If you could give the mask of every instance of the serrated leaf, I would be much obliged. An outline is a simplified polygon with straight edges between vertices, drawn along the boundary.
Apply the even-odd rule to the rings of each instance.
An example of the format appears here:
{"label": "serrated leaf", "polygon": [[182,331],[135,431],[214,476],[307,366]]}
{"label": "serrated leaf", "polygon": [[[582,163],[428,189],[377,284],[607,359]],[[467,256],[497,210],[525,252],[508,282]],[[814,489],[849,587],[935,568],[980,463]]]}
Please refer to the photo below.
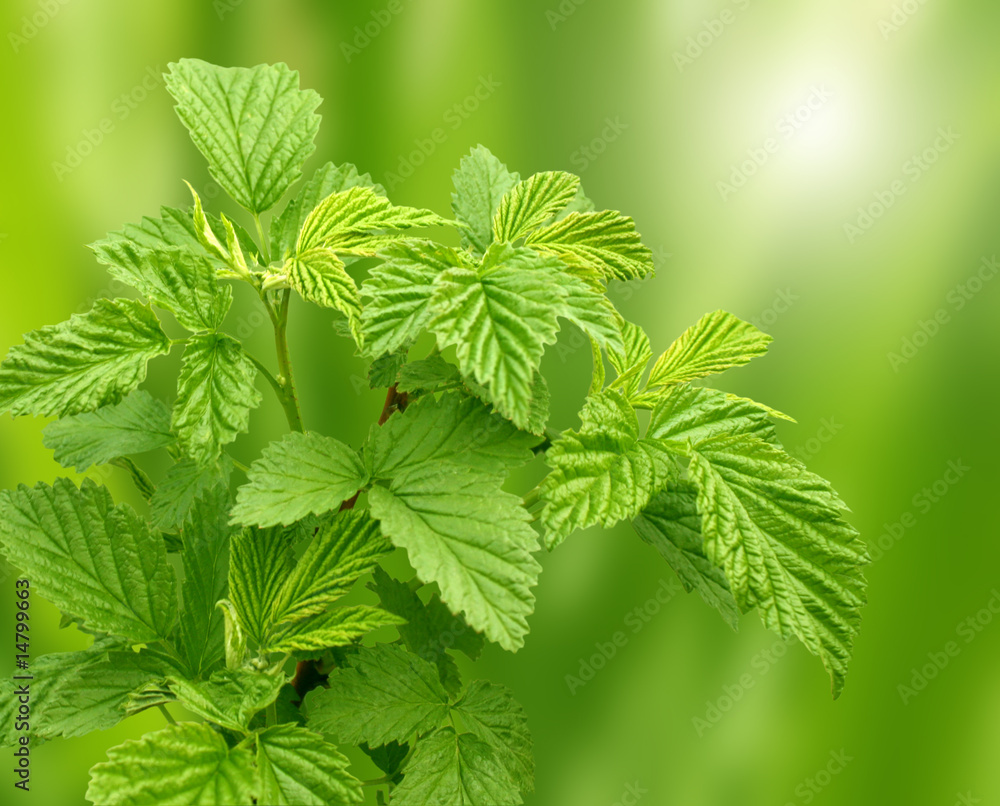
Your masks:
{"label": "serrated leaf", "polygon": [[63,416],[87,411],[118,402],[145,379],[147,361],[169,352],[170,343],[150,308],[132,300],[100,300],[86,314],[75,314],[67,322],[42,328],[25,335],[23,345],[13,346],[0,367],[0,413],[8,411],[15,416],[26,414]]}
{"label": "serrated leaf", "polygon": [[228,522],[228,511],[232,500],[227,487],[219,485],[211,489],[202,500],[195,503],[181,531],[183,546],[182,557],[185,575],[182,587],[183,605],[180,616],[180,643],[192,677],[197,677],[222,659],[224,652],[223,613],[217,606],[218,602],[226,597],[228,588],[229,544],[233,531]]}
{"label": "serrated leaf", "polygon": [[334,608],[330,611],[308,616],[303,619],[286,623],[274,629],[261,651],[276,653],[284,653],[296,651],[324,651],[331,647],[346,646],[383,627],[398,626],[402,620],[398,617],[379,608],[366,605],[352,605]]}
{"label": "serrated leaf", "polygon": [[478,400],[449,391],[438,398],[431,396],[423,397],[373,431],[366,449],[366,459],[375,474],[387,479],[425,463],[445,463],[485,474],[502,476],[512,469],[528,462],[533,458],[532,449],[539,441],[537,437],[517,430],[510,422],[493,413]]}
{"label": "serrated leaf", "polygon": [[263,641],[269,626],[275,600],[294,567],[293,542],[298,529],[277,527],[266,529],[249,528],[232,538],[230,548],[229,593],[234,613],[244,632],[259,644]]}
{"label": "serrated leaf", "polygon": [[349,666],[337,668],[330,675],[327,689],[316,690],[307,697],[308,726],[336,737],[342,743],[355,744],[365,742],[372,746],[382,745],[392,741],[404,741],[413,734],[433,730],[447,719],[449,712],[449,697],[439,681],[436,667],[398,646],[379,644],[372,648],[362,647],[351,657]]}
{"label": "serrated leaf", "polygon": [[497,479],[443,463],[418,465],[392,479],[388,488],[375,485],[368,494],[372,515],[379,519],[384,534],[396,545],[406,549],[420,579],[439,584],[442,598],[454,613],[464,611],[468,624],[512,652],[521,647],[528,629],[526,620],[535,605],[531,589],[537,582],[540,566],[532,554],[537,548],[537,539],[519,499],[501,490]]}
{"label": "serrated leaf", "polygon": [[40,483],[33,490],[23,485],[12,491],[0,491],[0,536],[7,559],[31,579],[33,588],[59,608],[84,620],[90,629],[121,636],[135,643],[153,642],[168,637],[177,612],[174,572],[167,560],[164,542],[150,531],[146,523],[127,505],[115,506],[107,489],[85,479],[80,489],[67,479],[57,479],[51,487]]}
{"label": "serrated leaf", "polygon": [[347,317],[349,328],[358,346],[362,346],[361,322],[362,308],[357,286],[354,280],[347,272],[343,262],[331,248],[313,248],[291,255],[283,268],[289,283],[305,300],[321,306],[338,310]]}
{"label": "serrated leaf", "polygon": [[169,531],[177,530],[188,517],[192,509],[205,495],[209,490],[218,485],[227,486],[232,469],[232,462],[224,455],[218,462],[205,466],[201,466],[191,459],[184,459],[169,468],[162,481],[158,484],[150,502],[152,523],[157,528]]}
{"label": "serrated leaf", "polygon": [[283,64],[225,68],[194,59],[184,59],[170,65],[165,77],[167,88],[177,102],[176,110],[196,145],[208,162],[211,174],[234,200],[251,212],[260,213],[271,208],[300,176],[302,165],[314,149],[320,118],[315,112],[321,101],[317,92],[299,90],[299,75]]}
{"label": "serrated leaf", "polygon": [[75,466],[78,472],[83,472],[93,465],[105,464],[116,458],[143,453],[171,445],[176,441],[170,430],[170,411],[167,406],[144,391],[138,389],[118,404],[101,408],[95,411],[68,417],[49,423],[43,431],[43,441],[46,447],[53,450],[55,459],[64,467]]}
{"label": "serrated leaf", "polygon": [[301,727],[285,724],[268,728],[257,735],[257,766],[260,773],[261,785],[260,803],[272,806],[346,806],[363,802],[364,798],[361,782],[347,772],[350,761],[319,735]]}
{"label": "serrated leaf", "polygon": [[470,154],[462,158],[459,168],[452,174],[455,192],[452,196],[452,207],[456,219],[467,226],[461,231],[463,247],[470,247],[480,254],[485,253],[493,240],[493,221],[503,196],[521,180],[517,173],[511,173],[485,146],[479,145],[471,150]]}
{"label": "serrated leaf", "polygon": [[522,707],[505,686],[479,680],[471,682],[466,690],[452,707],[452,712],[460,718],[460,724],[489,745],[495,757],[504,767],[513,781],[522,792],[534,790],[534,761],[532,751],[532,740],[527,724],[527,718]]}
{"label": "serrated leaf", "polygon": [[282,259],[295,248],[299,234],[307,217],[321,201],[330,195],[356,186],[369,187],[380,195],[385,195],[384,188],[373,181],[368,173],[361,174],[354,165],[347,163],[340,165],[329,163],[319,168],[299,192],[286,206],[280,215],[275,217],[271,222],[270,235],[272,250],[276,258]]}
{"label": "serrated leaf", "polygon": [[334,509],[368,483],[368,475],[356,451],[338,440],[311,432],[306,434],[292,433],[269,445],[250,469],[247,483],[237,491],[237,503],[232,512],[232,522],[266,527],[281,523],[292,524],[310,514],[322,514]]}
{"label": "serrated leaf", "polygon": [[362,313],[363,332],[368,351],[372,354],[394,352],[409,345],[422,333],[431,317],[430,303],[434,292],[433,282],[442,273],[452,268],[466,264],[465,259],[453,249],[423,241],[393,243],[380,253],[384,261],[371,269],[367,280],[362,285],[360,294],[369,300]]}
{"label": "serrated leaf", "polygon": [[588,399],[580,416],[582,423],[580,431],[565,431],[546,452],[546,461],[554,470],[539,485],[544,506],[540,518],[546,530],[546,544],[551,550],[574,531],[599,524],[606,528],[638,514],[654,494],[665,487],[668,481],[677,474],[672,458],[657,440],[639,437],[639,424],[634,410],[621,392],[610,389]]}
{"label": "serrated leaf", "polygon": [[229,748],[223,736],[204,724],[182,723],[125,743],[108,751],[108,760],[93,767],[86,797],[97,806],[190,806],[247,806],[259,794],[260,788],[251,752],[243,747]]}
{"label": "serrated leaf", "polygon": [[681,386],[666,390],[651,414],[648,435],[653,438],[697,445],[705,441],[719,436],[741,434],[751,434],[767,442],[776,442],[777,438],[767,410],[751,401],[712,389],[686,386]]}
{"label": "serrated leaf", "polygon": [[434,355],[427,358],[405,364],[399,369],[398,391],[403,392],[437,391],[440,387],[449,387],[461,383],[461,375],[457,367],[438,355]]}
{"label": "serrated leaf", "polygon": [[744,434],[707,441],[691,452],[690,476],[698,487],[698,509],[701,513],[706,557],[724,569],[735,599],[743,611],[757,606],[766,626],[783,636],[797,636],[812,653],[820,657],[832,678],[834,697],[842,690],[853,643],[860,626],[860,609],[866,601],[866,583],[861,571],[869,556],[856,531],[842,519],[843,504],[828,482],[806,470],[797,460],[755,437]]}
{"label": "serrated leaf", "polygon": [[649,338],[641,327],[619,318],[619,328],[622,339],[623,349],[608,349],[608,357],[618,376],[612,386],[621,389],[630,400],[639,390],[644,372],[652,356]]}
{"label": "serrated leaf", "polygon": [[497,242],[511,242],[526,236],[545,223],[569,204],[575,197],[579,188],[580,178],[567,173],[555,171],[537,173],[513,186],[502,198],[493,222],[493,236]]}
{"label": "serrated leaf", "polygon": [[657,550],[675,572],[688,593],[695,589],[705,602],[716,609],[734,630],[738,629],[740,611],[729,589],[724,572],[705,557],[701,526],[701,517],[697,508],[697,487],[688,481],[677,481],[669,489],[655,496],[641,513],[633,519],[632,524],[639,536]]}
{"label": "serrated leaf", "polygon": [[406,364],[406,351],[401,351],[392,353],[386,353],[373,360],[370,365],[368,373],[369,387],[373,389],[386,389],[396,384],[401,370]]}
{"label": "serrated leaf", "polygon": [[530,235],[525,244],[537,250],[556,255],[570,265],[597,271],[603,278],[624,280],[642,278],[655,272],[652,252],[643,244],[632,219],[615,211],[575,212]]}
{"label": "serrated leaf", "polygon": [[172,426],[188,456],[204,466],[218,459],[224,446],[249,429],[250,411],[260,404],[262,397],[254,386],[257,370],[236,339],[223,334],[192,335],[187,344],[178,382],[178,396],[173,409]]}
{"label": "serrated leaf", "polygon": [[519,806],[523,802],[517,785],[503,766],[490,745],[471,733],[456,734],[453,728],[447,727],[439,730],[417,742],[414,754],[406,767],[404,780],[393,792],[393,806],[472,806],[476,804],[503,804],[507,806]]}
{"label": "serrated leaf", "polygon": [[724,311],[720,310],[705,315],[694,325],[687,330],[658,358],[650,372],[647,388],[687,382],[748,363],[753,358],[764,354],[773,338],[752,325]]}
{"label": "serrated leaf", "polygon": [[99,261],[107,265],[112,276],[137,290],[153,303],[173,313],[182,326],[193,332],[219,329],[232,304],[232,289],[219,284],[215,264],[206,256],[178,248],[162,247],[155,250],[138,247],[130,241],[122,239],[101,242],[93,246]]}
{"label": "serrated leaf", "polygon": [[247,670],[224,670],[213,673],[208,680],[196,681],[178,677],[168,678],[168,686],[187,710],[211,722],[238,733],[247,733],[250,722],[254,715],[275,701],[285,681],[284,673],[266,673]]}

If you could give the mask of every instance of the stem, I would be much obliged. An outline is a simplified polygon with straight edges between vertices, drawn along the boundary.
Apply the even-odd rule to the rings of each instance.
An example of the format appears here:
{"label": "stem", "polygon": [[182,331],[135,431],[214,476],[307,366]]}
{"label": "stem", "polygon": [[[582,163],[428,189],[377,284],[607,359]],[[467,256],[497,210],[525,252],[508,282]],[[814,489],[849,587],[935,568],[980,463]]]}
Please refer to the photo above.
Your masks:
{"label": "stem", "polygon": [[283,399],[284,391],[281,385],[266,366],[251,354],[245,353],[252,363],[256,366],[258,370],[275,391],[280,401]]}
{"label": "stem", "polygon": [[157,706],[169,724],[174,725],[178,724],[174,718],[162,703]]}
{"label": "stem", "polygon": [[274,328],[276,349],[279,371],[279,375],[276,380],[281,389],[279,397],[290,428],[294,431],[303,432],[304,428],[295,388],[293,371],[288,347],[287,334],[288,315],[291,289],[283,289],[277,311],[268,303],[268,308]]}
{"label": "stem", "polygon": [[264,264],[266,267],[270,263],[269,244],[261,223],[260,218],[258,213],[254,213],[253,217],[260,244],[261,254],[264,260]]}
{"label": "stem", "polygon": [[377,786],[387,784],[392,782],[392,777],[388,775],[385,775],[379,778],[370,780],[362,782],[362,786],[366,787],[369,786]]}
{"label": "stem", "polygon": [[534,506],[538,504],[540,500],[540,487],[535,487],[525,495],[522,501],[522,506],[526,509],[530,510]]}

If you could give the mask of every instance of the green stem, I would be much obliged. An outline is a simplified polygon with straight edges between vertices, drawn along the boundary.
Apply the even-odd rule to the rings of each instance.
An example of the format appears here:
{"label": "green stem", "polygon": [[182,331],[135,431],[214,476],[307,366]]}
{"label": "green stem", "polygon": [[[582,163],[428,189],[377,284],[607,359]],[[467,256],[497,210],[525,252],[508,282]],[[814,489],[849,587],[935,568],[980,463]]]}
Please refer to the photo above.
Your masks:
{"label": "green stem", "polygon": [[530,509],[539,503],[540,499],[540,487],[535,487],[525,495],[522,501],[522,506],[526,509]]}
{"label": "green stem", "polygon": [[288,347],[287,334],[288,315],[291,289],[284,289],[281,293],[281,297],[276,314],[273,318],[275,334],[275,341],[279,372],[278,381],[282,388],[281,400],[289,426],[293,431],[304,432],[304,428],[295,388],[293,371]]}
{"label": "green stem", "polygon": [[379,778],[369,780],[362,782],[362,786],[377,786],[386,784],[391,783],[392,777],[388,775],[385,775]]}
{"label": "green stem", "polygon": [[264,232],[262,224],[258,213],[254,213],[253,218],[259,240],[261,251],[261,257],[263,258],[265,267],[270,264],[270,257],[268,240]]}
{"label": "green stem", "polygon": [[280,402],[283,398],[284,394],[284,389],[267,367],[259,360],[249,353],[245,353],[250,360],[257,368],[259,372],[263,375],[265,379],[272,387],[276,393]]}
{"label": "green stem", "polygon": [[177,723],[173,716],[169,712],[166,708],[164,704],[160,704],[157,706],[169,724],[176,725]]}

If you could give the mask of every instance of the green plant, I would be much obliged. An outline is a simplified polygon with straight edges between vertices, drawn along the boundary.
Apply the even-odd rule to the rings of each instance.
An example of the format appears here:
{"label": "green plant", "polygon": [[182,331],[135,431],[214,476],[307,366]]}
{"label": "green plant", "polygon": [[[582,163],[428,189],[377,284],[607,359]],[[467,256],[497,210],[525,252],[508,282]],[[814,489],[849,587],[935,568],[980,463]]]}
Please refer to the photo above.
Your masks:
{"label": "green plant", "polygon": [[[655,360],[646,333],[619,315],[604,293],[608,282],[647,276],[654,266],[629,217],[595,209],[572,174],[546,171],[521,181],[483,147],[474,148],[455,173],[454,218],[390,203],[381,188],[350,165],[321,167],[266,228],[261,219],[298,179],[319,127],[318,98],[284,65],[232,70],[184,59],[165,76],[179,114],[218,182],[250,215],[257,239],[234,221],[206,213],[196,192],[192,210],[167,209],[92,246],[111,274],[146,299],[99,300],[90,312],[28,334],[0,366],[0,411],[59,417],[45,428],[45,443],[66,468],[113,464],[127,471],[149,505],[145,515],[113,501],[106,487],[67,479],[0,493],[0,538],[5,555],[35,589],[94,639],[89,649],[31,660],[34,688],[30,726],[17,727],[9,688],[4,697],[3,738],[7,744],[83,735],[146,709],[160,708],[168,726],[115,748],[93,770],[88,796],[94,803],[345,804],[362,802],[365,786],[393,805],[517,804],[532,787],[534,771],[525,714],[506,688],[484,681],[462,682],[453,651],[476,659],[487,640],[513,652],[524,644],[539,574],[539,535],[551,550],[578,529],[626,521],[735,628],[740,613],[757,607],[767,627],[799,639],[824,662],[839,695],[865,597],[865,550],[831,486],[780,449],[769,407],[691,383],[764,354],[771,337],[726,312],[708,313]],[[370,385],[388,389],[384,409],[361,449],[303,428],[286,334],[293,295],[336,312],[339,331],[370,361]],[[594,374],[577,430],[548,431],[548,392],[539,368],[546,345],[555,343],[561,318],[581,329],[593,346]],[[273,324],[277,366],[274,372],[221,329],[234,297],[230,283],[250,285]],[[278,395],[291,431],[246,469],[226,453],[261,400],[259,377]],[[176,398],[171,408],[141,389],[148,361],[184,347]],[[522,497],[507,490],[509,472],[542,454],[551,472]],[[374,781],[359,781],[334,743],[359,746],[385,774]],[[175,462],[156,483],[129,457],[165,449]],[[379,563],[404,549],[414,574],[398,581]],[[152,306],[170,313],[187,336],[170,339]],[[342,601],[363,577],[373,596]],[[642,430],[636,411],[649,410],[649,425]],[[418,232],[451,231],[441,242]],[[418,339],[430,352],[413,358]]]}

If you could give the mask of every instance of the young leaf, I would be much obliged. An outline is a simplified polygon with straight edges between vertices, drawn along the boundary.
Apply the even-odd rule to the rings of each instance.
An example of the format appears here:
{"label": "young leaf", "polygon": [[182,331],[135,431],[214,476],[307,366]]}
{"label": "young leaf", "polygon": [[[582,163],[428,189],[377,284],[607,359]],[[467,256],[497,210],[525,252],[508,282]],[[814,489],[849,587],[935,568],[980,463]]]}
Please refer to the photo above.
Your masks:
{"label": "young leaf", "polygon": [[186,347],[178,383],[178,395],[173,412],[172,426],[187,454],[200,465],[205,466],[219,458],[223,447],[249,428],[250,411],[261,403],[262,396],[254,387],[257,371],[237,340],[221,333],[192,336]]}
{"label": "young leaf", "polygon": [[237,491],[237,503],[232,512],[232,522],[265,527],[277,524],[292,524],[310,514],[322,514],[334,509],[368,483],[368,475],[357,452],[338,440],[315,433],[291,433],[281,440],[270,444],[250,469],[247,483]]}
{"label": "young leaf", "polygon": [[343,262],[331,248],[313,248],[290,256],[283,269],[291,286],[306,300],[320,306],[336,309],[347,317],[349,329],[359,347],[363,344],[361,329],[362,308],[357,286],[354,280],[347,272]]}
{"label": "young leaf", "polygon": [[380,254],[384,261],[371,269],[369,278],[362,284],[361,295],[369,299],[362,313],[363,330],[368,352],[374,355],[396,351],[409,345],[422,333],[431,317],[430,302],[434,292],[433,283],[438,276],[449,269],[467,264],[467,260],[453,249],[423,241],[400,242],[387,246]]}
{"label": "young leaf", "polygon": [[320,118],[315,112],[321,101],[317,92],[299,90],[299,75],[283,64],[261,65],[251,68],[221,68],[196,59],[184,59],[170,65],[165,77],[168,90],[177,102],[176,110],[195,144],[208,161],[211,174],[235,201],[251,212],[258,214],[271,208],[300,176],[302,165],[314,149]]}
{"label": "young leaf", "polygon": [[125,743],[108,751],[108,761],[93,766],[86,798],[97,806],[144,806],[148,804],[198,804],[202,806],[241,806],[252,803],[261,791],[251,752],[241,745],[230,749],[224,737],[205,724],[181,723]]}
{"label": "young leaf", "polygon": [[671,489],[655,496],[641,513],[633,519],[632,524],[639,536],[657,550],[675,572],[688,593],[696,589],[704,601],[716,609],[734,630],[738,629],[740,611],[731,593],[724,572],[705,557],[701,526],[701,518],[696,504],[697,488],[688,481],[679,481],[671,485]]}
{"label": "young leaf", "polygon": [[385,353],[373,360],[369,366],[368,374],[369,388],[374,389],[386,389],[396,384],[401,370],[406,364],[407,355],[404,351]]}
{"label": "young leaf", "polygon": [[750,434],[768,442],[776,442],[777,438],[767,410],[751,401],[711,389],[686,386],[680,386],[664,391],[652,413],[648,433],[649,437],[696,445],[719,436],[742,434]]}
{"label": "young leaf", "polygon": [[170,343],[151,309],[135,301],[100,299],[88,313],[73,315],[68,322],[42,328],[26,335],[24,346],[13,346],[0,367],[0,414],[8,410],[13,415],[33,414],[66,416],[117,403],[145,379],[147,361],[169,352]]}
{"label": "young leaf", "polygon": [[736,601],[743,610],[757,606],[766,626],[784,636],[797,636],[812,653],[819,656],[832,677],[835,697],[842,691],[853,642],[860,625],[860,608],[866,603],[866,584],[861,569],[870,559],[856,531],[842,519],[843,504],[828,482],[806,470],[798,461],[757,438],[746,434],[709,440],[691,452],[690,476],[698,487],[698,509],[701,513],[706,556],[724,570]]}
{"label": "young leaf", "polygon": [[296,725],[283,724],[270,727],[257,735],[257,764],[261,781],[260,803],[275,806],[345,806],[362,803],[364,798],[361,782],[348,773],[349,760],[317,734]]}
{"label": "young leaf", "polygon": [[252,717],[275,701],[281,688],[285,682],[284,674],[264,673],[247,670],[224,670],[213,673],[208,681],[194,681],[178,677],[170,677],[167,685],[186,709],[197,715],[226,729],[246,734]]}
{"label": "young leaf", "polygon": [[295,651],[315,651],[322,652],[331,647],[346,646],[374,631],[387,626],[398,626],[403,620],[379,608],[366,605],[353,605],[334,608],[330,611],[309,616],[299,621],[287,622],[273,629],[261,648],[261,652],[284,653]]}
{"label": "young leaf", "polygon": [[502,197],[493,224],[493,234],[496,241],[510,243],[529,234],[544,224],[572,201],[577,193],[580,181],[578,177],[562,172],[541,172],[518,183]]}
{"label": "young leaf", "polygon": [[137,247],[128,240],[112,240],[94,246],[98,259],[107,265],[112,276],[137,290],[153,303],[173,313],[181,325],[192,332],[213,331],[220,327],[232,304],[232,289],[219,284],[216,267],[208,257],[192,253],[180,248],[164,248],[153,250]]}
{"label": "young leaf", "polygon": [[168,637],[177,612],[174,572],[167,560],[164,543],[128,505],[115,506],[107,490],[86,479],[79,490],[69,479],[57,479],[52,487],[41,483],[31,490],[22,484],[17,490],[0,492],[0,540],[8,560],[30,578],[38,593],[63,610],[83,619],[90,629],[125,637],[135,643],[153,642]]}
{"label": "young leaf", "polygon": [[185,578],[182,586],[183,606],[180,615],[180,643],[192,677],[198,677],[222,658],[224,650],[223,612],[215,605],[228,594],[229,544],[233,530],[228,524],[228,512],[231,502],[228,487],[219,485],[211,489],[202,500],[195,503],[181,531],[183,546],[182,556]]}
{"label": "young leaf", "polygon": [[360,174],[354,165],[347,163],[340,166],[328,163],[317,171],[296,196],[286,206],[282,213],[272,220],[270,231],[271,246],[275,257],[283,260],[295,247],[300,232],[307,217],[322,200],[334,193],[340,192],[356,186],[372,188],[377,194],[385,196],[385,192],[381,185],[374,183],[368,173]]}
{"label": "young leaf", "polygon": [[650,373],[648,388],[687,382],[734,367],[746,364],[755,357],[763,355],[773,338],[752,325],[724,311],[720,310],[705,315],[694,325],[686,330],[656,361]]}
{"label": "young leaf", "polygon": [[523,645],[528,628],[526,619],[535,605],[531,589],[537,582],[540,566],[532,554],[538,541],[518,498],[501,490],[496,479],[451,465],[431,463],[417,466],[393,478],[388,488],[375,485],[368,494],[372,514],[380,521],[383,532],[396,545],[406,549],[420,579],[439,584],[442,598],[454,613],[463,611],[469,624],[506,649],[515,651]]}
{"label": "young leaf", "polygon": [[95,411],[68,417],[49,423],[43,431],[43,441],[46,447],[53,450],[55,459],[64,467],[75,466],[78,472],[83,472],[93,465],[105,464],[116,458],[147,452],[173,444],[176,440],[170,430],[170,411],[167,406],[144,391],[138,389],[118,404],[101,408]]}
{"label": "young leaf", "polygon": [[314,691],[307,700],[309,726],[335,737],[343,743],[355,744],[365,742],[373,747],[395,741],[403,742],[413,734],[432,730],[442,724],[449,716],[449,696],[439,682],[436,667],[398,646],[379,644],[372,648],[361,647],[356,655],[351,657],[349,666],[336,669],[329,675],[328,688]]}
{"label": "young leaf", "polygon": [[282,587],[292,571],[294,564],[293,541],[298,529],[277,527],[268,529],[248,528],[232,539],[230,549],[229,590],[231,603],[239,625],[245,633],[260,644],[270,626],[274,603]]}
{"label": "young leaf", "polygon": [[649,339],[641,327],[620,318],[618,322],[624,350],[608,349],[608,357],[618,376],[612,386],[621,389],[629,400],[637,393],[641,385],[643,373],[652,357]]}
{"label": "young leaf", "polygon": [[504,767],[491,745],[471,733],[457,734],[453,728],[445,727],[418,741],[413,756],[406,767],[404,780],[393,792],[393,806],[426,806],[430,804],[503,804],[507,806],[518,806],[523,803],[518,785]]}
{"label": "young leaf", "polygon": [[528,236],[525,243],[533,249],[555,255],[571,266],[592,270],[606,279],[626,280],[640,278],[655,273],[652,253],[642,242],[632,219],[615,211],[575,212]]}
{"label": "young leaf", "polygon": [[469,155],[463,157],[453,176],[453,183],[456,191],[452,196],[452,206],[456,219],[466,225],[462,232],[462,245],[480,254],[485,253],[493,240],[493,221],[502,199],[520,180],[518,173],[511,173],[485,146],[479,145],[472,149]]}
{"label": "young leaf", "polygon": [[169,468],[165,476],[157,486],[150,501],[152,523],[156,528],[169,531],[177,530],[187,519],[193,507],[215,486],[227,486],[232,469],[232,462],[224,455],[219,461],[206,466],[201,466],[191,459],[184,459]]}
{"label": "young leaf", "polygon": [[457,367],[436,354],[424,359],[404,364],[399,370],[398,387],[399,392],[432,392],[437,391],[442,387],[450,387],[458,385],[462,382],[461,375]]}
{"label": "young leaf", "polygon": [[656,492],[664,488],[669,480],[677,475],[672,458],[657,440],[639,437],[639,424],[634,410],[621,392],[610,389],[588,399],[580,416],[582,424],[579,432],[567,431],[546,451],[546,461],[554,470],[541,484],[541,496],[545,504],[540,518],[546,530],[546,544],[551,550],[574,531],[598,524],[608,527],[638,514]]}

